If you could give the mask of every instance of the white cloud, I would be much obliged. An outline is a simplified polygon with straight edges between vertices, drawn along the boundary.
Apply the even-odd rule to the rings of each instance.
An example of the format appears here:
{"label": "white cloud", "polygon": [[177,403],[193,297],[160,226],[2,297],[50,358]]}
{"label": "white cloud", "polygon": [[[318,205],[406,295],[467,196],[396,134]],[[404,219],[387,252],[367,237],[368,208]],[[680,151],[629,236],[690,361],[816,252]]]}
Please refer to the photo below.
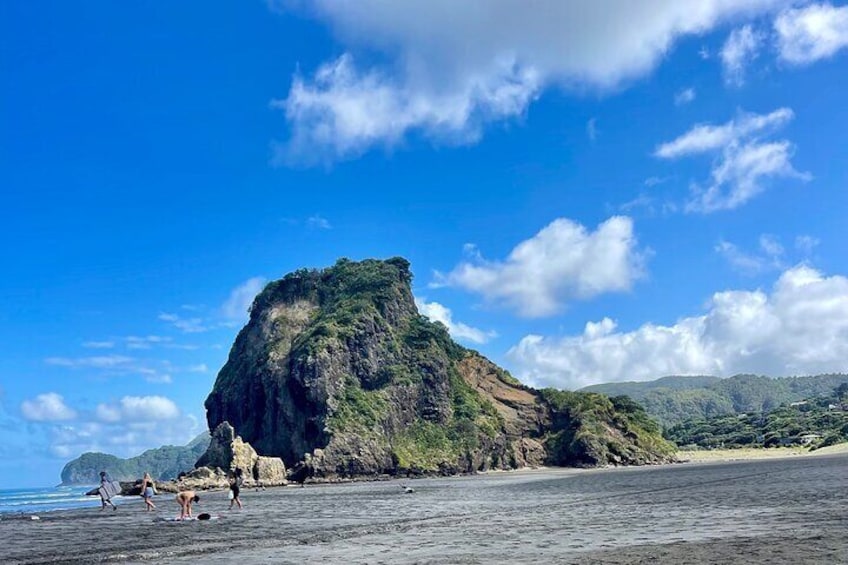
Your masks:
{"label": "white cloud", "polygon": [[169,323],[178,329],[185,333],[202,333],[210,330],[211,328],[206,323],[204,319],[200,317],[185,318],[176,314],[164,312],[158,315],[158,319]]}
{"label": "white cloud", "polygon": [[323,229],[327,230],[332,229],[332,226],[328,220],[319,215],[315,215],[307,218],[307,226],[314,229]]}
{"label": "white cloud", "polygon": [[696,92],[695,89],[690,87],[682,90],[676,93],[674,97],[674,102],[676,106],[679,106],[688,104],[695,100],[696,96]]}
{"label": "white cloud", "polygon": [[50,426],[47,430],[50,442],[50,451],[54,456],[65,459],[77,456],[84,452],[105,452],[121,457],[135,456],[147,449],[168,445],[184,445],[204,429],[195,416],[187,415],[161,420],[135,421],[124,421],[120,405],[100,405],[96,413],[97,421],[90,420],[72,424]]}
{"label": "white cloud", "polygon": [[478,344],[483,344],[487,342],[492,338],[497,337],[497,333],[493,331],[484,331],[453,320],[452,311],[438,302],[428,302],[423,298],[416,298],[415,303],[420,313],[435,322],[440,322],[446,326],[449,332],[455,339],[468,341]]}
{"label": "white cloud", "polygon": [[98,349],[106,349],[113,348],[115,344],[113,341],[89,341],[81,343],[84,348]]}
{"label": "white cloud", "polygon": [[[95,372],[101,376],[108,377],[130,375],[142,375],[147,382],[154,383],[169,383],[173,380],[170,375],[150,366],[150,362],[143,362],[131,357],[119,355],[111,355],[107,356],[98,356],[73,358],[59,357],[51,357],[44,359],[47,364],[75,370],[87,369]],[[128,347],[138,349],[150,343],[167,343],[170,338],[162,338],[155,336],[148,336],[144,338],[127,338]],[[157,364],[168,367],[168,361],[161,361]],[[136,344],[134,348],[131,344]]]}
{"label": "white cloud", "polygon": [[76,358],[56,357],[50,357],[45,359],[46,363],[52,365],[73,368],[114,369],[124,367],[133,362],[134,358],[118,355],[110,355],[106,356],[96,356]]}
{"label": "white cloud", "polygon": [[597,138],[598,132],[596,124],[597,120],[596,118],[592,118],[587,122],[586,129],[587,135],[590,141],[594,142]]}
{"label": "white cloud", "polygon": [[755,275],[768,270],[778,270],[785,269],[784,261],[785,249],[777,237],[769,234],[762,234],[758,241],[759,247],[757,252],[751,253],[744,252],[731,242],[721,241],[714,249],[720,254],[736,269],[745,274]]}
{"label": "white cloud", "polygon": [[169,337],[153,335],[146,336],[127,336],[124,340],[128,349],[149,349],[155,345],[166,344],[173,340]]}
{"label": "white cloud", "polygon": [[51,421],[70,420],[76,418],[76,411],[66,405],[62,396],[53,392],[38,395],[35,399],[23,401],[21,405],[21,413],[25,419],[33,421]]}
{"label": "white cloud", "polygon": [[106,422],[116,422],[120,421],[139,422],[173,419],[179,417],[180,412],[174,401],[162,396],[125,396],[117,403],[105,404],[99,404],[96,409],[96,414],[99,419]]}
{"label": "white cloud", "polygon": [[819,245],[820,241],[819,239],[812,236],[806,235],[801,235],[796,237],[795,242],[795,248],[805,254],[810,254],[815,247]]}
{"label": "white cloud", "polygon": [[528,334],[507,355],[518,367],[517,375],[527,382],[537,385],[577,388],[595,383],[631,380],[643,381],[673,374],[708,374],[727,376],[739,373],[752,373],[776,376],[848,371],[848,278],[836,275],[828,277],[808,266],[800,265],[785,271],[776,282],[771,292],[738,290],[719,292],[713,295],[705,315],[680,319],[672,327],[648,323],[631,332],[616,332],[616,323],[607,318],[598,323],[588,323],[583,334],[557,339]]}
{"label": "white cloud", "polygon": [[[681,37],[705,33],[721,23],[757,15],[790,5],[792,0],[704,0],[696,3],[673,0],[654,0],[650,7],[626,0],[607,0],[591,3],[544,0],[529,5],[519,0],[410,0],[403,2],[317,0],[305,3],[306,13],[328,23],[347,51],[336,60],[323,64],[311,79],[297,74],[286,99],[272,101],[272,106],[284,110],[292,130],[286,157],[297,159],[330,160],[355,156],[375,145],[396,146],[412,131],[450,142],[472,142],[479,138],[485,123],[520,116],[545,88],[555,85],[574,90],[610,90],[650,72]],[[375,52],[382,63],[380,67],[355,67],[354,55],[363,60]]]}
{"label": "white cloud", "polygon": [[457,287],[482,294],[487,300],[506,305],[526,317],[549,316],[561,311],[568,301],[588,299],[603,293],[627,291],[643,271],[644,254],[638,250],[631,219],[624,216],[614,216],[600,224],[595,232],[588,232],[585,227],[565,218],[555,220],[531,238],[518,244],[504,261],[487,261],[480,256],[461,263],[447,275],[437,273],[436,284]]}
{"label": "white cloud", "polygon": [[726,83],[733,85],[740,86],[744,83],[745,71],[746,67],[757,57],[763,41],[763,35],[757,32],[748,24],[732,31],[722,48],[720,54]]}
{"label": "white cloud", "polygon": [[759,243],[760,247],[767,257],[771,258],[773,260],[778,260],[784,253],[784,247],[776,236],[769,234],[761,234],[759,238]]}
{"label": "white cloud", "polygon": [[661,144],[655,151],[655,156],[667,159],[671,159],[708,152],[721,149],[734,142],[759,134],[768,133],[786,124],[794,118],[794,114],[790,108],[781,108],[768,114],[763,115],[742,113],[739,117],[720,126],[716,126],[708,124],[697,124],[688,131],[672,141]]}
{"label": "white cloud", "polygon": [[266,283],[266,279],[262,277],[253,277],[240,284],[236,288],[231,291],[230,295],[223,305],[221,309],[223,316],[229,320],[237,322],[245,322],[248,316],[248,311],[255,297],[264,287]]}
{"label": "white cloud", "polygon": [[757,274],[765,269],[765,263],[761,257],[743,252],[735,244],[725,241],[721,241],[715,246],[715,251],[725,258],[735,269],[747,274]]}
{"label": "white cloud", "polygon": [[833,56],[838,51],[848,46],[848,5],[837,8],[828,3],[823,3],[785,11],[778,16],[773,25],[777,35],[777,46],[781,59],[792,64],[802,65]]}
{"label": "white cloud", "polygon": [[201,373],[205,373],[209,371],[209,370],[208,366],[204,363],[194,365],[188,368],[189,372]]}
{"label": "white cloud", "polygon": [[772,177],[786,177],[808,181],[812,176],[796,171],[790,162],[795,149],[791,143],[785,140],[770,142],[763,139],[790,121],[795,116],[789,108],[781,108],[768,114],[741,114],[738,118],[719,126],[699,123],[674,140],[659,145],[655,151],[655,156],[666,159],[672,159],[706,153],[718,154],[711,171],[711,180],[706,187],[693,184],[693,196],[687,204],[686,210],[706,213],[727,209],[735,209],[763,191],[762,180]]}

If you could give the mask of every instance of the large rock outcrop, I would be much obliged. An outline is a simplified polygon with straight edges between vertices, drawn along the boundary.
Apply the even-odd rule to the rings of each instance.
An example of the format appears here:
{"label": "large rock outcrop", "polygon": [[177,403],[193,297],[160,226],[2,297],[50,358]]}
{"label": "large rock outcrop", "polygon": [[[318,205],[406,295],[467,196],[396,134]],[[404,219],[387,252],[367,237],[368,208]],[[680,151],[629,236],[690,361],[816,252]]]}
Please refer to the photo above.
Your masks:
{"label": "large rock outcrop", "polygon": [[205,404],[210,430],[227,421],[260,454],[279,457],[299,474],[330,478],[386,474],[451,473],[550,464],[604,465],[663,461],[671,451],[637,405],[613,406],[604,395],[568,393],[564,396],[525,387],[485,358],[452,342],[443,324],[433,323],[418,313],[411,291],[409,263],[400,257],[383,261],[340,261],[326,270],[300,270],[268,285],[255,299],[248,324],[241,330]]}
{"label": "large rock outcrop", "polygon": [[[201,473],[217,473],[232,477],[235,471],[240,468],[244,473],[244,477],[248,484],[257,481],[266,486],[281,485],[286,484],[286,469],[282,459],[277,457],[259,456],[252,446],[241,438],[230,424],[225,421],[216,426],[213,430],[207,451],[198,459],[194,475],[201,474],[198,478],[207,478]],[[190,472],[188,479],[192,476]]]}

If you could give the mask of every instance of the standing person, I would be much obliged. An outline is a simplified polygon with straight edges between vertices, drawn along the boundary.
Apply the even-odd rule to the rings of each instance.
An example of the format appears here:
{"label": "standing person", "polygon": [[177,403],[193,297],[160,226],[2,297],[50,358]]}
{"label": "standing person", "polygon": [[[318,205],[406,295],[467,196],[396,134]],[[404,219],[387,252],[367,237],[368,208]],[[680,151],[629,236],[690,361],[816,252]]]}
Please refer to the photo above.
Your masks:
{"label": "standing person", "polygon": [[179,520],[182,520],[188,518],[192,518],[192,502],[199,502],[200,498],[194,491],[189,490],[179,492],[176,496],[176,500],[180,506],[181,511]]}
{"label": "standing person", "polygon": [[117,510],[117,506],[112,502],[111,497],[119,492],[115,489],[115,483],[110,478],[105,471],[100,471],[100,485],[98,492],[101,498],[101,511],[106,509],[107,505],[111,506],[113,510]]}
{"label": "standing person", "polygon": [[244,481],[243,473],[242,469],[237,467],[235,471],[233,479],[230,484],[231,497],[229,509],[231,510],[235,502],[240,510],[242,507],[242,503],[240,499],[240,491]]}
{"label": "standing person", "polygon": [[146,505],[146,511],[154,511],[156,508],[152,501],[153,496],[157,494],[154,483],[148,472],[145,472],[143,478],[141,486],[141,495],[143,498]]}

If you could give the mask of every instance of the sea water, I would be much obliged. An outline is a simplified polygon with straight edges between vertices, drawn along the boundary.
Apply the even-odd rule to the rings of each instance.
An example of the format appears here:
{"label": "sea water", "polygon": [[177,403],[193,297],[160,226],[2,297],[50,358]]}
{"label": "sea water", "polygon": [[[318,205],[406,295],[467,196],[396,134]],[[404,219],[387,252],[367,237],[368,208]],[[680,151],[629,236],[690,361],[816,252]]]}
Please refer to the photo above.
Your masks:
{"label": "sea water", "polygon": [[28,488],[10,489],[0,489],[0,514],[19,513],[35,513],[82,508],[100,507],[100,497],[84,495],[95,486],[58,486],[56,487]]}

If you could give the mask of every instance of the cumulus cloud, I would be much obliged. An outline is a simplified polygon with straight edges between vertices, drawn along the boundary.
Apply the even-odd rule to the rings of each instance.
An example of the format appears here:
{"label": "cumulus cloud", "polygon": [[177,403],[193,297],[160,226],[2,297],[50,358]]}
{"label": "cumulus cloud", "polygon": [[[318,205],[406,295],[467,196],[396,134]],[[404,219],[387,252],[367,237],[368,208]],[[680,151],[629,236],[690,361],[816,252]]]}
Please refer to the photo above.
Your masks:
{"label": "cumulus cloud", "polygon": [[527,317],[549,316],[560,312],[568,301],[588,299],[603,293],[627,291],[643,273],[644,253],[639,250],[631,219],[625,216],[614,216],[604,222],[593,232],[589,232],[584,226],[565,218],[555,220],[531,238],[518,244],[504,261],[488,261],[478,254],[461,263],[448,274],[436,273],[436,284],[456,287],[481,294],[488,301],[504,305]]}
{"label": "cumulus cloud", "polygon": [[467,341],[478,344],[483,344],[498,335],[493,331],[484,331],[470,326],[458,321],[454,321],[452,311],[438,302],[428,302],[423,298],[416,298],[415,303],[420,313],[435,322],[439,322],[445,325],[452,336],[456,339],[463,341]]}
{"label": "cumulus cloud", "polygon": [[56,393],[52,392],[38,395],[35,399],[23,401],[21,405],[21,412],[24,418],[31,421],[52,421],[71,420],[77,417],[76,411],[66,405],[62,396]]}
{"label": "cumulus cloud", "polygon": [[696,96],[696,92],[695,89],[690,87],[682,90],[676,93],[674,97],[674,102],[676,106],[679,106],[688,104],[695,100]]}
{"label": "cumulus cloud", "polygon": [[[411,132],[451,142],[470,142],[479,138],[486,123],[522,115],[544,89],[554,84],[569,89],[611,89],[651,71],[681,37],[707,32],[723,22],[756,15],[791,5],[791,0],[704,0],[696,3],[671,0],[655,0],[650,7],[624,0],[606,0],[589,4],[544,0],[529,5],[519,0],[411,0],[399,4],[377,0],[316,0],[302,3],[306,13],[329,24],[347,51],[336,60],[323,63],[310,78],[297,73],[286,98],[272,101],[271,106],[283,110],[291,126],[291,139],[284,152],[287,157],[302,160],[321,153],[330,160],[355,156],[375,145],[395,146]],[[364,61],[372,53],[379,53],[380,67],[354,63],[354,55]]]}
{"label": "cumulus cloud", "polygon": [[764,139],[793,119],[794,114],[790,108],[781,108],[768,114],[744,114],[722,125],[698,124],[674,140],[660,144],[655,151],[654,156],[665,159],[675,159],[683,157],[704,154],[716,155],[711,172],[711,178],[706,187],[694,184],[692,188],[693,195],[686,207],[687,211],[707,213],[739,207],[763,191],[763,180],[772,177],[784,177],[808,180],[812,177],[807,173],[798,172],[790,163],[795,147],[787,140],[769,141]]}
{"label": "cumulus cloud", "polygon": [[829,58],[842,49],[848,47],[848,5],[837,8],[828,3],[815,4],[798,9],[792,9],[782,12],[773,23],[777,38],[777,47],[781,59],[791,64],[802,65],[811,63],[821,59]]}
{"label": "cumulus cloud", "polygon": [[173,419],[179,417],[180,411],[174,402],[168,398],[161,396],[125,396],[116,403],[102,403],[97,406],[96,413],[98,419],[107,422],[116,422],[120,421],[141,422]]}
{"label": "cumulus cloud", "polygon": [[848,371],[848,278],[839,275],[827,276],[808,266],[800,265],[784,271],[770,292],[737,290],[714,293],[704,315],[684,318],[669,327],[648,323],[631,332],[617,331],[616,323],[607,317],[597,323],[589,322],[581,335],[554,338],[528,334],[507,355],[518,366],[517,374],[525,381],[537,385],[577,388],[597,383],[630,380],[644,381],[666,375],[707,374],[726,376],[741,373],[765,374],[775,376]]}
{"label": "cumulus cloud", "polygon": [[191,414],[163,420],[135,421],[123,421],[120,406],[111,405],[111,409],[98,409],[97,420],[87,420],[71,424],[51,425],[47,430],[50,451],[54,456],[66,459],[77,456],[84,452],[105,452],[121,457],[135,456],[147,449],[168,445],[184,445],[202,431],[203,425]]}
{"label": "cumulus cloud", "polygon": [[720,55],[726,84],[741,86],[744,82],[746,67],[757,57],[764,39],[763,34],[756,32],[749,24],[732,31],[722,48]]}
{"label": "cumulus cloud", "polygon": [[240,322],[246,321],[249,308],[252,304],[255,297],[265,287],[266,279],[262,277],[253,277],[242,283],[232,290],[229,297],[224,303],[221,309],[224,317],[231,321]]}

